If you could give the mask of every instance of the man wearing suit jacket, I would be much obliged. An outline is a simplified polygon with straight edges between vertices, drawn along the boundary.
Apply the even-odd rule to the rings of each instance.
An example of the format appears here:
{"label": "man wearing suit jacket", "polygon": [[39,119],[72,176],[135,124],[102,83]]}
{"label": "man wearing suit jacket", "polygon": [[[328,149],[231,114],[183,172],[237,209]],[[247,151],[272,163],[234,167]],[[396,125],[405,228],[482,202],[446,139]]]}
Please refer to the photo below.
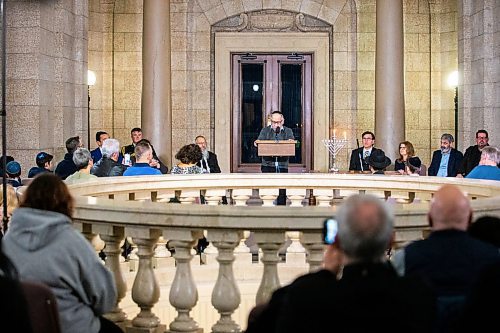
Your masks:
{"label": "man wearing suit jacket", "polygon": [[103,131],[100,131],[96,132],[96,143],[98,147],[90,152],[94,164],[98,162],[102,157],[102,152],[101,150],[102,144],[105,140],[109,138],[109,136],[107,132]]}
{"label": "man wearing suit jacket", "polygon": [[385,155],[385,153],[381,150],[373,147],[375,143],[375,134],[369,131],[365,131],[362,135],[362,141],[363,147],[352,150],[349,168],[350,171],[366,171],[370,172],[370,168],[367,162],[366,163],[366,158],[371,155],[375,151],[379,151]]}
{"label": "man wearing suit jacket", "polygon": [[441,136],[441,145],[440,150],[434,151],[430,167],[428,169],[428,176],[451,177],[456,177],[463,158],[463,154],[459,151],[451,147],[454,141],[453,135],[446,133]]}
{"label": "man wearing suit jacket", "polygon": [[217,156],[215,153],[208,151],[207,146],[206,137],[200,135],[195,138],[195,142],[200,148],[202,152],[202,159],[196,164],[203,169],[204,173],[222,173],[218,164]]}

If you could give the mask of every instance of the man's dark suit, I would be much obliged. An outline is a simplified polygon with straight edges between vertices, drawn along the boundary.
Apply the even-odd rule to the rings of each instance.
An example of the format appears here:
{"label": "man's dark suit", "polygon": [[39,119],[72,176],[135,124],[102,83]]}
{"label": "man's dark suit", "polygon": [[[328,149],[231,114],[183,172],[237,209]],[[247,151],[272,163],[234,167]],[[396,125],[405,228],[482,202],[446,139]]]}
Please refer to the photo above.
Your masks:
{"label": "man's dark suit", "polygon": [[93,161],[94,164],[98,162],[102,157],[102,153],[100,148],[98,146],[97,148],[91,151],[91,157]]}
{"label": "man's dark suit", "polygon": [[462,162],[458,170],[458,173],[463,175],[464,177],[474,169],[479,163],[481,158],[481,153],[483,153],[479,150],[478,145],[474,145],[467,148],[465,152],[463,157]]}
{"label": "man's dark suit", "polygon": [[[222,173],[218,164],[217,155],[214,153],[209,151],[208,154],[209,154],[207,162],[208,162],[208,166],[210,170],[210,173]],[[205,170],[207,170],[205,163],[205,161],[203,161],[203,166],[200,160],[197,164],[197,165]]]}
{"label": "man's dark suit", "polygon": [[[132,164],[135,164],[135,145],[133,144],[129,144],[131,145],[123,146],[121,149],[120,154],[121,156],[125,156],[125,154],[129,154],[131,159]],[[153,157],[153,159],[157,160],[160,166],[160,170],[162,174],[167,174],[168,172],[168,167],[160,160],[155,151],[153,146],[151,145]],[[119,162],[121,163],[120,159]]]}
{"label": "man's dark suit", "polygon": [[291,284],[276,291],[267,306],[248,327],[247,333],[264,332],[292,333],[298,332],[430,332],[434,311],[435,299],[430,289],[422,282],[416,279],[399,277],[389,263],[358,263],[345,266],[342,278],[338,281],[335,275],[325,270],[301,276]]}
{"label": "man's dark suit", "polygon": [[[351,152],[351,157],[349,166],[349,170],[358,171],[370,171],[369,165],[366,163],[363,157],[363,147],[355,149]],[[371,153],[378,150],[381,150],[374,147],[372,147],[372,149]],[[361,167],[361,159],[362,161],[363,170]]]}
{"label": "man's dark suit", "polygon": [[[447,172],[447,177],[456,177],[457,173],[462,161],[463,157],[462,153],[456,149],[452,148],[450,152],[450,155],[448,163]],[[433,154],[431,164],[428,169],[428,176],[436,176],[439,170],[440,165],[442,156],[441,150],[436,150]]]}

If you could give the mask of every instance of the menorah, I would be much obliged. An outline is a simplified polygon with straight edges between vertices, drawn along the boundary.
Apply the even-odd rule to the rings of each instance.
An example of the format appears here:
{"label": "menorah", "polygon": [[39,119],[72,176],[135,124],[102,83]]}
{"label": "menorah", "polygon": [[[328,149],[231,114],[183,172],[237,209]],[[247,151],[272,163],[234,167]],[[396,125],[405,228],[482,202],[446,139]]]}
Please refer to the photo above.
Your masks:
{"label": "menorah", "polygon": [[340,139],[336,137],[335,133],[334,131],[333,137],[332,135],[331,139],[326,139],[322,140],[322,141],[327,148],[332,158],[332,167],[330,168],[330,172],[336,173],[340,172],[336,165],[336,158],[338,153],[341,149],[345,147],[348,141],[345,136],[345,133],[344,135],[344,139]]}

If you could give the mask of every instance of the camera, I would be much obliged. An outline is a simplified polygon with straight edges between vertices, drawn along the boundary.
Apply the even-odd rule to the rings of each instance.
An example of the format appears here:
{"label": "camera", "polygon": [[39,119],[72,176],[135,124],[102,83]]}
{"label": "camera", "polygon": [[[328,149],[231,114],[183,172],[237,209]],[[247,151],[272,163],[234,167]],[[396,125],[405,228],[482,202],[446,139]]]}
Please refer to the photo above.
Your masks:
{"label": "camera", "polygon": [[324,220],[323,225],[323,240],[324,244],[326,244],[330,245],[334,243],[338,230],[338,223],[335,219],[331,218],[328,218]]}

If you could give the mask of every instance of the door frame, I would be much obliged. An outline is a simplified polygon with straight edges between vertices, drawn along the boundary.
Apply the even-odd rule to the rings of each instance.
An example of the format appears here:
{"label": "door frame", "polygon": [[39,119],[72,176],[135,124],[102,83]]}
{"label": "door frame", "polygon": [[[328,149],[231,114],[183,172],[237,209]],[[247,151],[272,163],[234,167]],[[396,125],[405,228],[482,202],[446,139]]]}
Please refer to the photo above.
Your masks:
{"label": "door frame", "polygon": [[219,164],[223,172],[231,172],[231,146],[232,142],[231,133],[231,65],[231,53],[242,53],[246,52],[263,53],[312,53],[314,59],[313,74],[313,105],[312,116],[314,120],[312,127],[312,148],[314,152],[311,168],[321,172],[327,172],[329,167],[329,153],[321,141],[329,137],[330,119],[329,114],[330,107],[329,92],[330,88],[329,75],[330,70],[329,55],[329,33],[317,32],[300,33],[292,32],[215,32],[214,78],[215,114],[215,151],[219,158]]}

